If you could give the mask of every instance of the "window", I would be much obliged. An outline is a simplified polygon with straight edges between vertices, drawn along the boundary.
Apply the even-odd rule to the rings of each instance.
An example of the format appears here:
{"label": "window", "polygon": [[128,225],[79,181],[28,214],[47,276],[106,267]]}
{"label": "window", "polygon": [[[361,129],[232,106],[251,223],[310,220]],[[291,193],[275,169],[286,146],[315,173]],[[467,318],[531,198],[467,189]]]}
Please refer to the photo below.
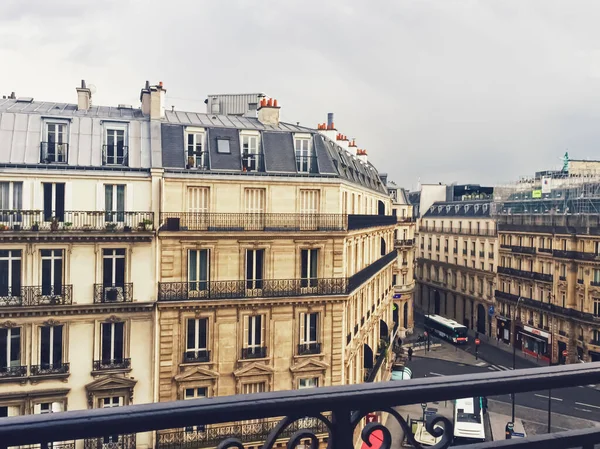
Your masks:
{"label": "window", "polygon": [[265,212],[265,189],[257,189],[249,188],[245,190],[245,213],[255,213],[257,214]]}
{"label": "window", "polygon": [[10,212],[18,210],[22,210],[23,182],[0,182],[0,213],[1,211],[0,220],[3,222],[22,222],[22,215],[7,214],[6,212]]}
{"label": "window", "polygon": [[102,365],[115,365],[123,363],[124,347],[124,322],[114,322],[110,323],[101,323],[101,361]]}
{"label": "window", "polygon": [[[34,414],[46,414],[60,412],[64,411],[63,402],[46,402],[44,403],[39,403],[34,405]],[[53,446],[52,444],[48,444],[45,448],[52,448]]]}
{"label": "window", "polygon": [[125,249],[103,249],[103,281],[104,301],[115,301],[119,299],[119,296],[125,295]]}
{"label": "window", "polygon": [[300,213],[305,214],[316,214],[319,212],[319,208],[320,190],[300,190]]}
{"label": "window", "polygon": [[39,360],[42,370],[47,369],[58,369],[62,366],[63,358],[63,325],[58,325],[56,326],[44,326],[40,327],[40,356]]}
{"label": "window", "polygon": [[204,133],[200,132],[186,132],[186,146],[187,164],[187,168],[199,168],[204,169],[208,168],[208,154],[204,150]]}
{"label": "window", "polygon": [[242,389],[242,394],[248,394],[261,393],[266,391],[266,383],[264,382],[259,382],[255,383],[251,383],[243,384]]}
{"label": "window", "polygon": [[249,248],[246,252],[246,289],[261,289],[263,286],[263,271],[264,249],[249,250]]}
{"label": "window", "polygon": [[308,173],[312,171],[312,159],[310,151],[310,143],[309,139],[301,138],[295,138],[295,152],[298,172]]}
{"label": "window", "polygon": [[42,270],[41,282],[42,284],[42,295],[62,295],[63,275],[63,249],[58,249],[56,250],[41,250]]}
{"label": "window", "polygon": [[[205,387],[198,387],[194,388],[186,388],[184,391],[184,400],[201,399],[208,397],[207,388]],[[189,426],[185,427],[185,432],[189,433],[192,432],[205,432],[205,425],[198,425],[196,426]]]}
{"label": "window", "polygon": [[104,186],[105,188],[105,222],[117,222],[124,223],[125,199],[125,185],[108,185],[108,184]]}
{"label": "window", "polygon": [[44,221],[51,221],[55,219],[60,222],[64,222],[65,206],[65,183],[43,183],[43,199]]}
{"label": "window", "polygon": [[257,358],[266,356],[264,349],[264,332],[265,320],[263,315],[254,315],[245,317],[244,344],[244,351],[243,358]]}
{"label": "window", "polygon": [[583,267],[579,266],[581,267],[578,267],[578,281],[579,283],[583,283],[583,279],[584,275],[583,271]]}
{"label": "window", "polygon": [[244,171],[262,171],[262,162],[258,142],[258,135],[250,135],[242,134],[241,138],[242,148],[242,165]]}
{"label": "window", "polygon": [[594,269],[593,272],[593,281],[592,281],[594,285],[600,285],[600,269]]}
{"label": "window", "polygon": [[21,366],[21,332],[19,327],[13,328],[0,328],[0,373],[9,373],[16,368]]}
{"label": "window", "polygon": [[319,313],[302,313],[300,316],[300,344],[302,345],[306,344],[307,345],[314,344],[318,342],[318,329]]}
{"label": "window", "polygon": [[188,190],[187,201],[188,199],[188,212],[197,213],[205,213],[209,212],[209,188],[205,187],[189,187]]}
{"label": "window", "polygon": [[0,297],[21,297],[21,250],[0,250]]}
{"label": "window", "polygon": [[210,253],[208,249],[204,249],[200,250],[190,250],[188,254],[188,273],[189,291],[204,291],[208,289],[209,273],[209,267]]}
{"label": "window", "polygon": [[318,282],[318,257],[319,253],[318,249],[301,249],[301,287],[316,287]]}
{"label": "window", "polygon": [[128,165],[128,148],[126,144],[126,126],[121,127],[115,127],[106,129],[106,142],[103,153],[103,165]]}
{"label": "window", "polygon": [[[120,396],[114,396],[110,397],[106,397],[101,399],[100,406],[103,408],[109,408],[120,407],[124,405],[124,397]],[[101,447],[111,448],[116,447],[120,447],[122,444],[122,435],[111,435],[103,437],[103,441],[104,445]]]}
{"label": "window", "polygon": [[311,388],[315,388],[318,387],[318,380],[317,376],[312,378],[303,378],[299,379],[299,389]]}
{"label": "window", "polygon": [[67,123],[46,122],[45,127],[45,133],[46,141],[42,143],[40,159],[42,163],[66,163],[68,155],[68,140]]}
{"label": "window", "polygon": [[594,310],[594,316],[596,317],[600,316],[600,298],[593,298]]}
{"label": "window", "polygon": [[231,152],[230,147],[230,143],[229,139],[222,138],[218,138],[217,141],[217,152],[223,154],[230,154]]}
{"label": "window", "polygon": [[191,318],[187,320],[187,327],[186,350],[185,357],[186,361],[208,361],[207,337],[208,329],[208,318]]}

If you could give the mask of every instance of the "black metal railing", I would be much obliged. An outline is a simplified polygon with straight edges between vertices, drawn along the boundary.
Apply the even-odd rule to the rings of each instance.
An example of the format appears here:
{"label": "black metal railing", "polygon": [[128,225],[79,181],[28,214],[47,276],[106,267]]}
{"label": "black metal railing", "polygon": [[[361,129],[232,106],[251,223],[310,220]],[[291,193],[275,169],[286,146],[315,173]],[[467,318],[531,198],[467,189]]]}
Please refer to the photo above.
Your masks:
{"label": "black metal railing", "polygon": [[108,303],[131,302],[133,301],[133,283],[124,283],[122,284],[94,284],[94,303]]}
{"label": "black metal railing", "polygon": [[396,224],[396,217],[392,215],[370,215],[352,214],[348,214],[348,230],[353,230],[369,228],[373,227],[386,226],[391,226]]}
{"label": "black metal railing", "polygon": [[42,306],[46,306],[67,305],[72,304],[72,294],[73,290],[72,285],[51,285],[15,287],[15,286],[0,285],[0,307],[19,307]]}
{"label": "black metal railing", "polygon": [[205,349],[204,350],[188,351],[184,352],[183,359],[183,363],[191,363],[210,362],[210,351]]}
{"label": "black metal railing", "polygon": [[396,260],[397,252],[394,250],[379,259],[370,265],[355,274],[348,279],[348,292],[352,292],[366,282],[370,278],[380,271],[388,265]]}
{"label": "black metal railing", "polygon": [[233,231],[237,232],[248,231],[287,232],[310,231],[343,231],[348,228],[348,218],[341,214],[324,214],[310,213],[301,214],[248,213],[212,213],[190,212],[168,212],[161,214],[161,231],[193,231],[228,232]]}
{"label": "black metal railing", "polygon": [[64,164],[68,162],[68,156],[69,144],[67,143],[45,142],[41,142],[40,147],[40,163],[50,164],[57,163]]}
{"label": "black metal railing", "polygon": [[246,348],[242,348],[241,357],[241,359],[249,359],[266,358],[267,356],[267,348],[265,347],[248,347]]}
{"label": "black metal railing", "polygon": [[308,343],[302,343],[298,345],[298,355],[320,354],[321,352],[321,343],[315,342],[312,342]]}
{"label": "black metal railing", "polygon": [[600,287],[600,281],[590,281],[590,284],[591,286]]}
{"label": "black metal railing", "polygon": [[[554,234],[575,234],[600,235],[600,216],[596,213],[578,215],[548,214],[535,214],[530,212],[525,214],[501,215],[497,216],[498,229],[502,231],[511,231],[530,232]],[[587,198],[580,201],[589,201]]]}
{"label": "black metal railing", "polygon": [[0,379],[6,378],[19,377],[23,377],[27,376],[27,366],[2,366],[0,369]]}
{"label": "black metal railing", "polygon": [[103,145],[102,150],[102,165],[109,165],[128,166],[128,147],[120,145]]}
{"label": "black metal railing", "polygon": [[93,360],[93,371],[101,371],[116,370],[131,369],[131,358],[120,358],[118,359],[109,359]]}
{"label": "black metal railing", "polygon": [[126,434],[124,435],[113,435],[105,437],[85,439],[83,447],[85,449],[136,449],[136,434]]}
{"label": "black metal railing", "polygon": [[395,242],[395,246],[398,247],[409,247],[413,246],[414,242],[414,240],[412,239],[396,239]]}
{"label": "black metal railing", "polygon": [[296,155],[296,165],[298,173],[309,173],[313,174],[319,172],[318,167],[317,157],[313,155],[304,156],[300,155]]}
{"label": "black metal railing", "polygon": [[40,232],[60,232],[83,231],[89,232],[93,231],[110,232],[144,232],[153,230],[154,212],[110,211],[56,211],[52,212],[41,210],[0,210],[0,238],[3,232],[19,232],[23,231]]}
{"label": "black metal railing", "polygon": [[513,268],[498,266],[497,269],[498,273],[501,274],[529,279],[536,280],[544,282],[553,282],[553,276],[549,274],[535,272],[531,271],[527,271]]}
{"label": "black metal railing", "polygon": [[535,247],[531,247],[515,245],[510,245],[502,244],[499,246],[503,249],[508,249],[512,252],[514,253],[531,254],[536,254],[536,249]]}
{"label": "black metal railing", "polygon": [[194,152],[188,152],[186,160],[186,169],[194,169],[205,170],[209,169],[210,163],[210,156],[208,151],[198,151]]}
{"label": "black metal railing", "polygon": [[488,229],[466,229],[451,227],[421,227],[418,231],[424,232],[445,234],[468,235],[473,236],[494,237],[497,235],[497,231]]}
{"label": "black metal railing", "polygon": [[559,280],[561,281],[565,281],[567,280],[566,276],[559,276]]}
{"label": "black metal railing", "polygon": [[252,153],[242,153],[242,172],[265,172],[264,161],[264,155],[261,153],[256,154]]}
{"label": "black metal railing", "polygon": [[[291,390],[217,397],[184,401],[161,402],[92,410],[82,410],[46,415],[35,414],[0,420],[0,442],[5,447],[30,445],[56,441],[83,439],[94,439],[85,449],[106,449],[105,442],[111,437],[97,438],[98,435],[132,435],[136,433],[174,429],[188,429],[198,425],[207,430],[214,424],[240,423],[245,421],[284,417],[264,437],[263,449],[273,449],[285,430],[295,423],[311,417],[325,424],[323,439],[327,439],[330,449],[345,449],[354,447],[355,435],[361,431],[367,442],[376,428],[381,433],[382,423],[362,428],[366,414],[379,411],[388,413],[395,426],[410,430],[407,420],[393,407],[446,401],[466,397],[490,397],[544,390],[544,391],[600,383],[600,369],[593,363],[569,365],[424,378],[401,382],[381,382],[356,384],[315,389]],[[593,427],[546,434],[538,434],[532,437],[490,442],[471,446],[476,449],[489,447],[544,448],[563,449],[577,447],[591,447],[600,442],[600,428]],[[453,441],[453,425],[451,420],[437,415],[428,420],[430,430],[439,425],[437,448],[448,448]],[[237,428],[217,437],[220,447],[244,447]],[[294,447],[303,439],[319,440],[314,431],[307,429],[303,424],[301,436],[294,432],[290,437],[289,447]],[[390,444],[401,446],[398,433],[386,433]],[[411,434],[407,433],[408,442],[419,448]],[[159,445],[170,440],[161,440],[159,435]],[[133,449],[134,442],[124,449]],[[184,448],[192,448],[184,443]]]}
{"label": "black metal railing", "polygon": [[348,282],[346,278],[313,278],[309,279],[278,279],[207,281],[183,282],[167,282],[159,283],[159,301],[199,300],[222,299],[231,299],[253,297],[317,296],[346,294],[348,290]]}
{"label": "black metal railing", "polygon": [[41,376],[63,374],[69,374],[70,364],[68,363],[58,362],[60,363],[52,363],[36,365],[32,365],[30,368],[30,376]]}
{"label": "black metal railing", "polygon": [[553,254],[552,253],[552,249],[550,248],[537,248],[537,251],[541,253]]}
{"label": "black metal railing", "polygon": [[559,335],[567,337],[565,336],[568,336],[568,333],[566,331],[560,330],[558,331]]}

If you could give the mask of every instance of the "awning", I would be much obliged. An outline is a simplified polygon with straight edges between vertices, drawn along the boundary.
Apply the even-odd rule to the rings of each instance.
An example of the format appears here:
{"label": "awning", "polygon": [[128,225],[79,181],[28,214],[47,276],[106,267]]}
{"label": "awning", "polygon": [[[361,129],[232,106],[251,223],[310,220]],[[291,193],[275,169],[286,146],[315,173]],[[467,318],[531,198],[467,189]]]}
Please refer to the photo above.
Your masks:
{"label": "awning", "polygon": [[544,337],[538,336],[536,335],[523,330],[519,332],[522,335],[528,338],[530,338],[540,342],[547,343],[548,341]]}

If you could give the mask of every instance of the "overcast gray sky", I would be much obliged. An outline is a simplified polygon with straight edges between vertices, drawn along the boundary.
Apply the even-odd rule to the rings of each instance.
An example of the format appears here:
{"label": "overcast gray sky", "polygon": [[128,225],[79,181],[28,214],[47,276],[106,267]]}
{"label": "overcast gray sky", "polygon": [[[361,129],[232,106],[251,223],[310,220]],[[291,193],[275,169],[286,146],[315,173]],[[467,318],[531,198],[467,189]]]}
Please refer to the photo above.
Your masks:
{"label": "overcast gray sky", "polygon": [[146,79],[155,84],[162,79],[167,89],[168,107],[205,112],[205,95],[216,93],[265,92],[280,101],[283,120],[313,126],[326,120],[326,112],[334,112],[338,131],[357,139],[358,146],[368,150],[371,162],[405,188],[416,188],[418,182],[470,182],[488,184],[511,180],[537,170],[561,166],[560,158],[567,148],[572,158],[600,158],[600,46],[600,1],[526,0],[391,0],[387,1],[239,0],[178,0],[160,1],[112,0],[3,0],[0,18],[0,92],[53,101],[76,101],[75,88],[82,78],[98,87],[93,102],[104,105],[139,104],[139,91]]}

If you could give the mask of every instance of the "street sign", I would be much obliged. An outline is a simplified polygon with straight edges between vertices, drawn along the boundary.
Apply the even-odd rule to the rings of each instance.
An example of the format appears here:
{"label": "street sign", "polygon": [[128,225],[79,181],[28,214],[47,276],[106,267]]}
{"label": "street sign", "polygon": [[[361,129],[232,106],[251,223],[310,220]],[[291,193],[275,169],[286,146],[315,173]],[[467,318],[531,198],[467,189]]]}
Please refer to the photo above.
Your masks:
{"label": "street sign", "polygon": [[400,294],[394,294],[393,297],[395,299],[397,299],[401,298],[402,295]]}
{"label": "street sign", "polygon": [[378,422],[377,415],[373,413],[370,413],[366,415],[366,419],[367,423],[371,423]]}
{"label": "street sign", "polygon": [[478,345],[479,345],[481,341],[479,341],[481,340],[477,338],[476,340],[475,338],[475,344]]}
{"label": "street sign", "polygon": [[516,432],[513,431],[512,434],[513,437],[517,437],[524,438],[525,436],[525,434],[524,433]]}
{"label": "street sign", "polygon": [[568,356],[568,352],[567,350],[563,350],[562,353],[563,356],[566,357]]}
{"label": "street sign", "polygon": [[490,306],[488,310],[488,312],[489,316],[493,316],[495,312],[495,310],[494,306]]}

